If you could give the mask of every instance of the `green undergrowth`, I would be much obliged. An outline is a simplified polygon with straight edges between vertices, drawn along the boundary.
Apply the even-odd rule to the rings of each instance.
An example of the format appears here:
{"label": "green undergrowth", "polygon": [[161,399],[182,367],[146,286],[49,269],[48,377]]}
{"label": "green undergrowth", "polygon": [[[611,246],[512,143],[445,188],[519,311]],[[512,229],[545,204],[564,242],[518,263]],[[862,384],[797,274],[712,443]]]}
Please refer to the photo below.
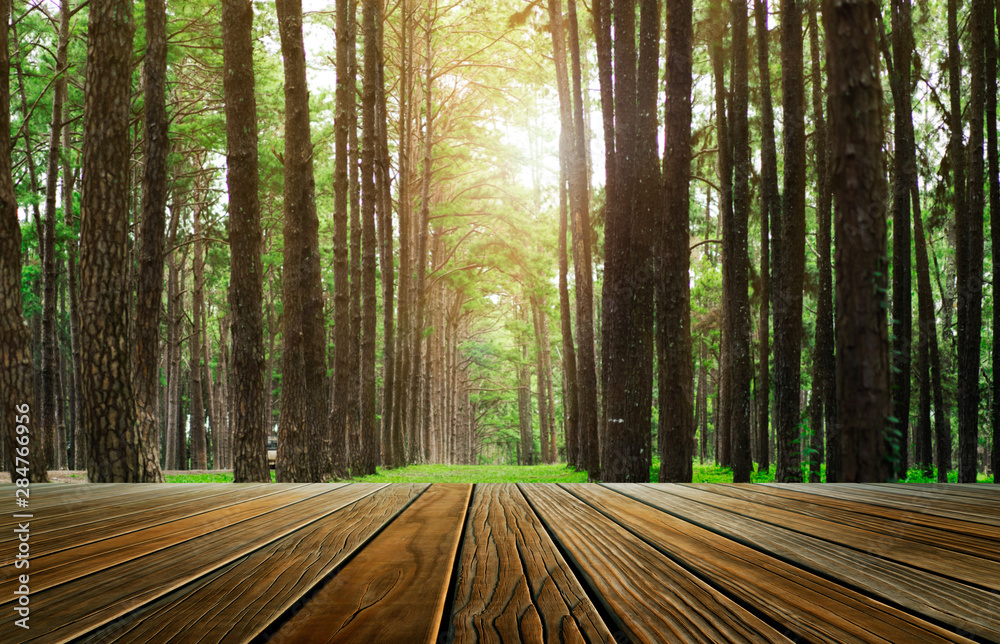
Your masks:
{"label": "green undergrowth", "polygon": [[[576,483],[587,482],[587,472],[571,470],[564,464],[527,466],[503,465],[416,465],[395,469],[378,468],[376,474],[351,480],[354,482],[401,483]],[[733,483],[732,470],[710,461],[703,463],[695,461],[693,465],[693,483]],[[188,474],[172,474],[165,477],[167,483],[233,483],[233,474],[230,470],[210,473]],[[936,483],[936,474],[926,477],[921,469],[909,469],[905,483]],[[775,465],[771,466],[767,472],[758,472],[755,464],[751,479],[755,483],[766,483],[775,481]],[[649,481],[658,482],[659,461],[654,459]],[[979,483],[992,483],[994,478],[981,475],[977,478]],[[948,482],[955,483],[957,474],[954,470],[948,473]],[[821,480],[825,480],[825,465],[821,471]],[[803,480],[808,480],[808,472],[805,467]],[[275,481],[275,472],[271,470],[271,480]]]}
{"label": "green undergrowth", "polygon": [[564,464],[528,466],[500,465],[466,466],[454,465],[416,465],[390,470],[379,468],[376,474],[355,479],[359,482],[412,483],[572,483],[587,482],[587,473],[570,469]]}

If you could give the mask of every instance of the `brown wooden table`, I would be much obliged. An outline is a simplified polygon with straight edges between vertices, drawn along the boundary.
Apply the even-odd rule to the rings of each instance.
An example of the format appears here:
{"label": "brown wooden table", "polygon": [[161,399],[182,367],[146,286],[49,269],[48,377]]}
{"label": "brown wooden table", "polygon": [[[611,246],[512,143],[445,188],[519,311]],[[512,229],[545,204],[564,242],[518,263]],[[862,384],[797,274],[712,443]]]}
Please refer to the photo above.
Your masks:
{"label": "brown wooden table", "polygon": [[[1000,486],[900,485],[433,484],[191,485],[33,485],[28,509],[14,509],[15,487],[0,485],[10,511],[0,515],[0,549],[5,573],[0,581],[0,642],[402,642],[829,642],[1000,642]],[[28,574],[28,631],[16,625],[21,574]],[[21,523],[28,521],[29,568],[15,569]]]}

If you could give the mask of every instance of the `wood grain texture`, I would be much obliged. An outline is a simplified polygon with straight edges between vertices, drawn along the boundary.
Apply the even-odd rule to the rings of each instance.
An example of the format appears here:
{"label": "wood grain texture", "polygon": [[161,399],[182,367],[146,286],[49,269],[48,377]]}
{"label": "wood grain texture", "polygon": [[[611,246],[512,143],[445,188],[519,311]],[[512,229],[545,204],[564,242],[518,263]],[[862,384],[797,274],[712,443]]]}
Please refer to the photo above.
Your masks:
{"label": "wood grain texture", "polygon": [[[343,641],[607,642],[622,634],[643,642],[779,641],[791,634],[815,642],[961,642],[966,632],[984,641],[1000,641],[1000,594],[989,589],[1000,546],[995,527],[979,519],[999,516],[1000,495],[982,486],[901,486],[885,491],[883,485],[778,486],[720,485],[480,485],[469,507],[469,486],[376,485],[103,484],[32,486],[30,583],[31,631],[16,628],[12,620],[0,621],[0,642],[249,642],[280,635],[287,641]],[[0,520],[0,556],[10,564],[16,551],[11,514]],[[0,608],[13,613],[15,577],[0,578]],[[450,599],[447,595],[453,570],[457,575]],[[467,539],[458,557],[463,525]],[[0,487],[13,498],[13,485]]]}
{"label": "wood grain texture", "polygon": [[985,558],[980,554],[993,551],[985,543],[970,548],[976,554],[968,554],[911,539],[909,531],[896,525],[895,530],[873,531],[859,527],[848,519],[841,522],[835,522],[814,516],[807,516],[778,507],[762,508],[749,503],[736,504],[740,512],[763,521],[805,534],[811,535],[867,553],[875,554],[886,559],[994,590],[1000,590],[1000,561]]}
{"label": "wood grain texture", "polygon": [[788,642],[782,634],[639,539],[622,530],[606,517],[554,484],[522,484],[520,488],[549,530],[566,551],[585,581],[600,597],[616,621],[615,630],[625,635],[633,642]]}
{"label": "wood grain texture", "polygon": [[[217,489],[210,491],[186,490],[178,494],[131,499],[111,507],[103,506],[83,509],[57,516],[50,510],[39,511],[37,526],[32,532],[32,552],[34,556],[46,555],[62,550],[79,547],[94,542],[131,533],[241,504],[246,501],[265,498],[282,491],[281,487],[261,484],[228,489]],[[12,539],[8,538],[0,542],[0,550]]]}
{"label": "wood grain texture", "polygon": [[449,636],[455,644],[477,642],[613,642],[610,632],[568,565],[519,491],[513,484],[486,484],[476,486],[462,549]]}
{"label": "wood grain texture", "polygon": [[[908,529],[909,525],[926,526],[958,535],[963,535],[1000,542],[1000,529],[978,522],[952,517],[944,517],[912,509],[904,510],[888,507],[867,501],[850,498],[849,494],[832,489],[825,493],[826,484],[819,486],[808,485],[777,487],[765,485],[748,486],[720,485],[713,487],[716,492],[775,507],[785,507],[789,500],[801,502],[795,506],[802,509],[801,503],[815,504],[813,508],[820,518],[826,516],[826,508],[836,508],[857,514],[886,519],[900,525],[897,529]],[[714,486],[692,485],[696,488],[708,489]]]}
{"label": "wood grain texture", "polygon": [[970,523],[982,524],[990,529],[991,538],[1000,539],[1000,516],[981,513],[953,500],[939,500],[933,503],[875,490],[841,484],[818,486],[800,486],[776,484],[762,484],[768,487],[785,490],[802,492],[847,500],[915,514],[922,514]]}
{"label": "wood grain texture", "polygon": [[609,485],[608,487],[747,546],[770,554],[815,573],[838,579],[860,591],[900,605],[909,610],[976,635],[1000,641],[1000,598],[996,594],[887,560],[880,557],[834,544],[815,537],[797,533],[783,527],[779,518],[769,516],[773,509],[762,510],[752,504],[681,486]]}
{"label": "wood grain texture", "polygon": [[[154,526],[143,530],[73,547],[31,557],[33,592],[38,592],[145,556],[219,531],[239,523],[252,520],[329,491],[328,487],[316,485],[283,490],[270,497],[252,500],[233,507],[226,507],[178,520],[167,525]],[[12,592],[16,585],[16,579],[0,581],[0,607],[14,602]],[[6,559],[10,548],[6,545],[2,552]]]}
{"label": "wood grain texture", "polygon": [[359,642],[412,644],[436,641],[472,487],[467,484],[436,484],[419,497],[346,565],[270,638],[272,643]]}
{"label": "wood grain texture", "polygon": [[265,631],[273,619],[291,608],[390,521],[428,486],[419,484],[385,487],[313,522],[167,595],[89,635],[84,642],[173,643],[215,642],[222,643],[248,642]]}
{"label": "wood grain texture", "polygon": [[[866,538],[881,541],[882,537],[873,535],[885,535],[931,546],[935,548],[1000,562],[1000,543],[974,535],[968,535],[937,527],[931,527],[918,523],[908,523],[885,516],[863,513],[828,505],[818,504],[796,498],[777,496],[758,486],[719,486],[707,488],[694,488],[686,486],[682,489],[672,491],[677,494],[685,494],[684,490],[689,490],[694,494],[711,494],[698,499],[716,505],[733,500],[741,513],[764,520],[792,516],[791,523],[778,524],[794,529],[793,525],[809,525],[808,519],[804,524],[800,517],[815,519],[840,533],[840,526],[846,526],[851,531],[860,529],[866,532]],[[820,535],[816,532],[806,527],[806,534]],[[953,576],[950,567],[945,574]],[[1000,512],[999,501],[994,511]],[[951,557],[945,552],[944,558]]]}
{"label": "wood grain texture", "polygon": [[[228,516],[216,517],[216,521],[189,528],[180,535],[170,534],[170,526],[152,529],[158,537],[131,546],[123,545],[114,550],[99,550],[104,542],[81,547],[88,554],[84,560],[74,560],[72,550],[41,558],[38,565],[58,556],[61,564],[32,574],[31,610],[45,619],[32,624],[29,641],[60,642],[79,637],[205,575],[301,528],[383,487],[376,484],[356,484],[331,490],[327,485],[319,484],[288,492],[299,496],[298,502],[270,500],[271,506],[256,507],[247,512],[228,511]],[[0,641],[7,642],[24,635],[10,621],[0,622]],[[241,505],[255,506],[255,501]]]}
{"label": "wood grain texture", "polygon": [[719,589],[752,607],[784,627],[810,640],[838,644],[853,642],[885,642],[923,644],[938,642],[969,641],[932,624],[793,566],[599,486],[565,485],[564,487],[580,499],[613,519],[618,526],[635,534],[664,554],[684,561],[685,566]]}

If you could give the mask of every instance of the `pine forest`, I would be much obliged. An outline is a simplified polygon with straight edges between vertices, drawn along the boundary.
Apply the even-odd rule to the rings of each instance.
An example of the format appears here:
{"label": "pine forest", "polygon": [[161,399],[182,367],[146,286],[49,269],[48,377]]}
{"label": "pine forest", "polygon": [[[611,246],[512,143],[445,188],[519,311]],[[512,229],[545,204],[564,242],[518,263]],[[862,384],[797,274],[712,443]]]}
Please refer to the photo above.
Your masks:
{"label": "pine forest", "polygon": [[997,136],[998,3],[993,0],[496,0],[0,0],[0,457],[11,476],[43,483],[52,469],[84,470],[90,482],[161,482],[169,470],[230,470],[234,481],[314,482],[351,479],[420,464],[489,466],[559,464],[603,482],[691,482],[695,464],[715,463],[737,483],[768,473],[780,482],[993,481],[1000,462],[1000,361],[993,267],[1000,261],[1000,163]]}

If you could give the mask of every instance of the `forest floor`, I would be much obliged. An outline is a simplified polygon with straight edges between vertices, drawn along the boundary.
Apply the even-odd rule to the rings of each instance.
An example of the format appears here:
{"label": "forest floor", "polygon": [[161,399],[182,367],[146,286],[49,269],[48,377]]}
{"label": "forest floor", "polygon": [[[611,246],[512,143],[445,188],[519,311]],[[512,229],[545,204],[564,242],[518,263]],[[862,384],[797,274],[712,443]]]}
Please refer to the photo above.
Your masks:
{"label": "forest floor", "polygon": [[[573,470],[564,464],[526,466],[508,465],[416,465],[390,470],[379,468],[376,474],[350,480],[354,482],[403,483],[572,483],[588,482],[586,472]],[[163,470],[167,483],[227,483],[233,481],[233,470]],[[732,471],[711,462],[700,463],[694,462],[693,483],[733,483]],[[87,483],[86,470],[49,470],[49,482],[60,483]],[[931,483],[936,481],[935,477],[926,477],[919,469],[911,468],[905,483]],[[767,473],[753,472],[752,479],[755,483],[773,482],[775,473],[773,464]],[[649,480],[657,482],[659,463],[655,460]],[[0,470],[0,484],[11,483],[10,473]],[[993,483],[993,477],[979,474],[978,483]],[[949,482],[956,482],[956,473],[953,469],[949,474]],[[275,470],[271,470],[272,482]]]}
{"label": "forest floor", "polygon": [[[49,482],[56,483],[78,483],[83,484],[87,483],[87,474],[86,470],[63,470],[49,470],[48,473]],[[225,473],[214,470],[164,470],[165,477],[218,475]],[[11,483],[11,478],[9,472],[4,471],[0,471],[0,484]],[[171,481],[168,477],[168,482],[197,482],[195,481]],[[232,481],[232,474],[229,470],[229,481]]]}

